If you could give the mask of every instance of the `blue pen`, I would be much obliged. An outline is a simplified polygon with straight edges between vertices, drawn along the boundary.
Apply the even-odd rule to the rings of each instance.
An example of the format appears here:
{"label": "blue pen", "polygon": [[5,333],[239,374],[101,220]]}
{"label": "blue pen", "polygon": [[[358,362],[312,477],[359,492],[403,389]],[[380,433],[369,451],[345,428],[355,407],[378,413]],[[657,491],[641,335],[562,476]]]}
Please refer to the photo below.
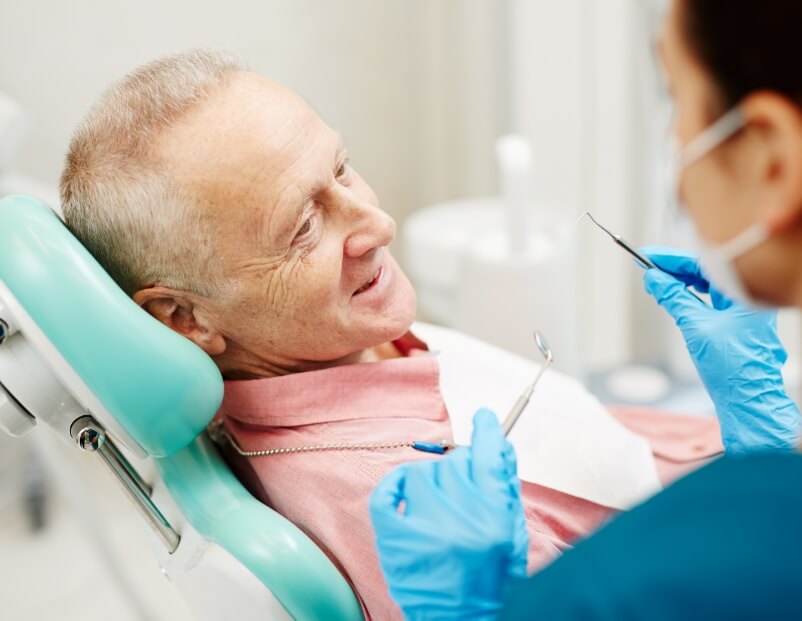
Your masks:
{"label": "blue pen", "polygon": [[449,449],[453,448],[453,445],[443,441],[436,443],[420,441],[415,441],[411,444],[413,449],[434,454],[443,454]]}

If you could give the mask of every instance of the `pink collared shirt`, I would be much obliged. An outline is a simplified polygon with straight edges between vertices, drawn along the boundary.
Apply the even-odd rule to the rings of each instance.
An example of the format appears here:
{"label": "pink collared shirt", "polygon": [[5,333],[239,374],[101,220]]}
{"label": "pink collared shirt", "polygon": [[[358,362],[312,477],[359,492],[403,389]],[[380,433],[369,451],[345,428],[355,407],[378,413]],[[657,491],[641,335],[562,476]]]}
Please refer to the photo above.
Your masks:
{"label": "pink collared shirt", "polygon": [[[407,357],[371,363],[350,365],[268,379],[226,382],[224,401],[219,415],[230,433],[246,451],[336,443],[384,443],[453,441],[448,413],[440,392],[438,363],[410,333],[395,344]],[[307,452],[246,458],[226,449],[226,455],[237,474],[253,494],[296,524],[326,552],[354,587],[369,619],[404,619],[400,611],[390,598],[378,564],[367,500],[380,479],[395,466],[410,461],[434,459],[438,456],[403,447],[390,449]],[[581,537],[591,532],[614,513],[612,509],[524,481],[523,496],[530,536],[529,571],[542,567]],[[663,450],[674,442],[682,452],[694,437],[711,435],[710,424],[697,431],[697,419],[686,419],[693,432],[682,437],[682,419],[670,417],[672,438],[663,441]],[[622,414],[625,425],[634,422],[638,432],[650,439],[651,418],[665,426],[667,418],[639,416],[630,411]],[[657,455],[658,469],[664,481],[679,475],[683,468]]]}

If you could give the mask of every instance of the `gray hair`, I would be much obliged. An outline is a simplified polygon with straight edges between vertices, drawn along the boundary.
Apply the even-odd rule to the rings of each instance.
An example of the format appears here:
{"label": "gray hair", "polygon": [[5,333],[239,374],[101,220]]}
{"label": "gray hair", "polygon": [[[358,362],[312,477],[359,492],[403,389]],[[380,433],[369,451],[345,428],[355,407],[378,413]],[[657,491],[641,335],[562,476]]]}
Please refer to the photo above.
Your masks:
{"label": "gray hair", "polygon": [[209,296],[220,293],[221,284],[215,260],[214,232],[201,216],[191,196],[166,174],[165,168],[151,147],[152,138],[229,81],[235,72],[246,70],[242,62],[235,54],[218,50],[200,49],[169,55],[137,68],[105,92],[77,128],[70,143],[60,183],[62,205],[67,226],[129,295],[145,286],[156,283]]}

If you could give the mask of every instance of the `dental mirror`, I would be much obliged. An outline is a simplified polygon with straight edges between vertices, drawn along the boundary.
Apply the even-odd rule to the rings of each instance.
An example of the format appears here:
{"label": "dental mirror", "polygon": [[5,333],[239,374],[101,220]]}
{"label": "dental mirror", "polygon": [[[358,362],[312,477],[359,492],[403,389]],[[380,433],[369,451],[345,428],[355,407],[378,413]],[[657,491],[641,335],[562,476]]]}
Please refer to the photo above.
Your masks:
{"label": "dental mirror", "polygon": [[507,437],[529,402],[535,388],[543,374],[553,361],[553,354],[545,338],[539,331],[534,331],[534,339],[536,344],[544,359],[540,369],[531,384],[524,390],[507,416],[502,425],[505,437]]}
{"label": "dental mirror", "polygon": [[534,336],[536,344],[542,355],[544,359],[550,363],[553,359],[553,354],[544,336],[539,331],[535,331]]}

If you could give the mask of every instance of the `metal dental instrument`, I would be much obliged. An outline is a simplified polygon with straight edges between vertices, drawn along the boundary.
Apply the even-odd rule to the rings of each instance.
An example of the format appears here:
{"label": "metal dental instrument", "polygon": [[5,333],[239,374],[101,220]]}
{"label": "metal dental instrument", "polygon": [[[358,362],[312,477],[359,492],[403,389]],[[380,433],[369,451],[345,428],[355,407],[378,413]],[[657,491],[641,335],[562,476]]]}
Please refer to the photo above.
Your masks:
{"label": "metal dental instrument", "polygon": [[539,371],[530,385],[525,390],[518,399],[502,424],[505,437],[507,437],[529,402],[536,386],[544,373],[553,361],[553,354],[547,342],[543,336],[539,331],[535,331],[534,338],[538,348],[543,356],[544,362]]}
{"label": "metal dental instrument", "polygon": [[598,222],[589,212],[584,212],[577,221],[577,223],[586,216],[599,228],[612,238],[614,242],[635,258],[638,263],[645,269],[653,268],[659,270],[661,269],[647,257],[643,255],[630,246],[620,235],[614,234]]}
{"label": "metal dental instrument", "polygon": [[[633,248],[619,235],[614,234],[598,222],[589,212],[585,212],[577,219],[577,223],[587,216],[595,225],[613,239],[613,241],[633,257],[639,263],[642,268],[647,269],[653,268],[663,272],[665,271],[644,255]],[[703,304],[707,304],[701,298],[688,288],[689,293]]]}

